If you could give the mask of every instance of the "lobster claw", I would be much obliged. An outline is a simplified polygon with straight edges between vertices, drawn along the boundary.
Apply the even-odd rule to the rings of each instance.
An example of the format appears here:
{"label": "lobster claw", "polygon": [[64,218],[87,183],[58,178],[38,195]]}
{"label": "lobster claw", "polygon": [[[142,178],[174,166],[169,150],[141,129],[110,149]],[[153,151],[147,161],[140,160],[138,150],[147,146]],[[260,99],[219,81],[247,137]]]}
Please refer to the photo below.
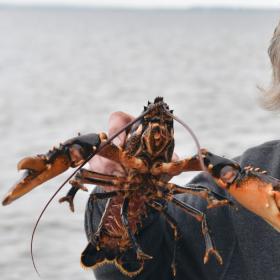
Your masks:
{"label": "lobster claw", "polygon": [[70,166],[70,161],[66,155],[60,155],[51,163],[49,163],[44,155],[39,155],[34,157],[27,157],[21,160],[18,164],[18,170],[26,170],[23,175],[20,181],[15,184],[10,190],[2,202],[3,205],[7,205],[19,198],[41,184],[67,170]]}
{"label": "lobster claw", "polygon": [[36,187],[60,174],[65,171],[70,167],[75,167],[83,163],[94,151],[101,141],[98,134],[90,134],[86,135],[80,136],[71,139],[62,144],[58,148],[54,148],[45,155],[39,155],[32,157],[27,157],[21,160],[18,164],[18,170],[25,170],[22,179],[14,185],[3,199],[2,204],[7,205],[29,192]]}
{"label": "lobster claw", "polygon": [[249,169],[243,169],[236,181],[231,185],[229,189],[229,193],[238,200],[239,203],[243,205],[249,210],[261,217],[267,222],[276,230],[280,233],[280,180],[263,173],[256,171],[256,169],[251,168]]}
{"label": "lobster claw", "polygon": [[231,196],[235,198],[241,205],[262,218],[280,233],[280,180],[266,174],[266,172],[259,169],[261,168],[254,168],[250,166],[241,169],[239,165],[235,162],[209,153],[204,153],[204,161],[209,171],[218,185],[229,192]]}

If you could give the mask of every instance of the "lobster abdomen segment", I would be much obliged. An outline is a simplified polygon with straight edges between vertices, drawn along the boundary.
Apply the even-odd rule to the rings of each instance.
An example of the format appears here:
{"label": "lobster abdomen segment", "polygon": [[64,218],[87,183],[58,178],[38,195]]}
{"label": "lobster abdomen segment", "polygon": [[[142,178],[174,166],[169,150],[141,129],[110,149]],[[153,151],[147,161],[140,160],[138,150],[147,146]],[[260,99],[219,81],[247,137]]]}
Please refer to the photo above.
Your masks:
{"label": "lobster abdomen segment", "polygon": [[91,243],[90,241],[85,249],[82,253],[81,258],[81,265],[85,268],[96,268],[105,264],[111,263],[116,265],[121,272],[126,275],[130,277],[136,276],[138,274],[143,270],[144,265],[144,261],[137,259],[137,255],[133,249],[129,249],[123,252],[121,252],[117,249],[113,251],[105,248],[99,249]]}

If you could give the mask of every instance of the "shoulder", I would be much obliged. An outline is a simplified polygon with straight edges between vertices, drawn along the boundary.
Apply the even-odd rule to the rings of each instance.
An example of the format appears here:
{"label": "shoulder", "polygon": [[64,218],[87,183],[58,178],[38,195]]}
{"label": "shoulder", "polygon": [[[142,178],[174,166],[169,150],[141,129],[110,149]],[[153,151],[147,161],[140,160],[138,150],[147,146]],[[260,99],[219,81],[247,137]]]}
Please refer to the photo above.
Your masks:
{"label": "shoulder", "polygon": [[253,147],[250,148],[246,150],[242,156],[243,157],[248,157],[248,156],[252,157],[256,154],[258,155],[264,153],[269,153],[280,152],[280,140],[274,140],[272,141],[266,142],[257,146]]}
{"label": "shoulder", "polygon": [[280,140],[273,140],[275,141],[270,141],[254,147],[250,148],[244,152],[241,156],[236,159],[240,163],[241,167],[248,166],[246,165],[251,165],[255,167],[258,167],[264,170],[267,170],[269,174],[276,177],[280,177]]}

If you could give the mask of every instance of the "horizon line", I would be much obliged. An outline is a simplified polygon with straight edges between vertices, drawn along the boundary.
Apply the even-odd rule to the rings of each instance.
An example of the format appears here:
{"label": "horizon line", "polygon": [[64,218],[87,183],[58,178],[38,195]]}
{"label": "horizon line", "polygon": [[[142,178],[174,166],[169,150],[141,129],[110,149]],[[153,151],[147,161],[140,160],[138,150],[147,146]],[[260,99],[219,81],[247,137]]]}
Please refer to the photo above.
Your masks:
{"label": "horizon line", "polygon": [[222,5],[204,5],[173,5],[161,6],[157,5],[153,6],[143,5],[105,5],[99,4],[101,5],[95,4],[70,4],[64,3],[56,4],[40,3],[42,4],[34,3],[0,3],[0,8],[54,8],[85,9],[90,8],[88,9],[125,10],[167,10],[165,11],[172,10],[206,10],[238,10],[238,11],[242,10],[247,11],[245,10],[262,11],[279,11],[280,7],[270,6],[258,6],[226,5],[228,6]]}

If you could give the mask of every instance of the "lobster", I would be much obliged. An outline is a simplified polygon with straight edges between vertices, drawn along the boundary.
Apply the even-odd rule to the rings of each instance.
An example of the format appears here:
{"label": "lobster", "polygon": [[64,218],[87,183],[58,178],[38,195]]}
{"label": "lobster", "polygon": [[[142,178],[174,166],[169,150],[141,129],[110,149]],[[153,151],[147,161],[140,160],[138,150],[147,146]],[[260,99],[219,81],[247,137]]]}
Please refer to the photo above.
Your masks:
{"label": "lobster", "polygon": [[[47,153],[22,159],[18,164],[18,170],[26,170],[22,179],[14,185],[3,200],[2,205],[8,205],[41,184],[65,171],[70,167],[78,167],[74,173],[65,181],[52,198],[57,194],[68,180],[72,187],[66,195],[58,201],[63,202],[68,202],[71,210],[74,211],[74,198],[78,190],[87,190],[84,184],[92,184],[102,187],[105,192],[95,192],[90,195],[90,200],[108,200],[96,232],[90,236],[88,244],[81,255],[81,265],[86,268],[94,268],[107,263],[113,263],[124,274],[130,277],[137,276],[144,268],[144,263],[154,257],[143,251],[137,239],[137,235],[143,225],[144,220],[153,212],[158,212],[162,214],[172,229],[175,243],[179,238],[179,226],[167,211],[167,204],[172,203],[201,223],[201,227],[205,242],[204,264],[212,254],[220,265],[224,263],[211,238],[206,215],[199,210],[175,198],[177,194],[194,195],[206,200],[208,208],[230,205],[231,201],[203,186],[188,184],[183,187],[170,182],[170,178],[183,172],[192,171],[205,171],[211,174],[218,186],[226,190],[243,206],[263,218],[277,230],[280,231],[280,181],[268,175],[258,168],[249,167],[242,169],[237,162],[211,153],[205,149],[201,149],[195,136],[185,123],[176,117],[161,97],[156,97],[153,103],[148,102],[142,114],[109,138],[105,133],[81,135],[68,140]],[[193,135],[198,147],[198,153],[186,159],[171,161],[174,149],[174,132],[173,123],[174,119],[181,123]],[[104,174],[82,168],[96,154],[120,164],[123,170],[123,175]],[[111,141],[125,130],[127,139],[122,147],[116,145]],[[171,266],[174,277],[176,274],[175,251],[176,243],[173,252],[173,258]],[[32,236],[32,241],[39,221],[50,201],[49,201],[40,216],[35,226]],[[33,265],[37,271],[34,261],[32,254]]]}

